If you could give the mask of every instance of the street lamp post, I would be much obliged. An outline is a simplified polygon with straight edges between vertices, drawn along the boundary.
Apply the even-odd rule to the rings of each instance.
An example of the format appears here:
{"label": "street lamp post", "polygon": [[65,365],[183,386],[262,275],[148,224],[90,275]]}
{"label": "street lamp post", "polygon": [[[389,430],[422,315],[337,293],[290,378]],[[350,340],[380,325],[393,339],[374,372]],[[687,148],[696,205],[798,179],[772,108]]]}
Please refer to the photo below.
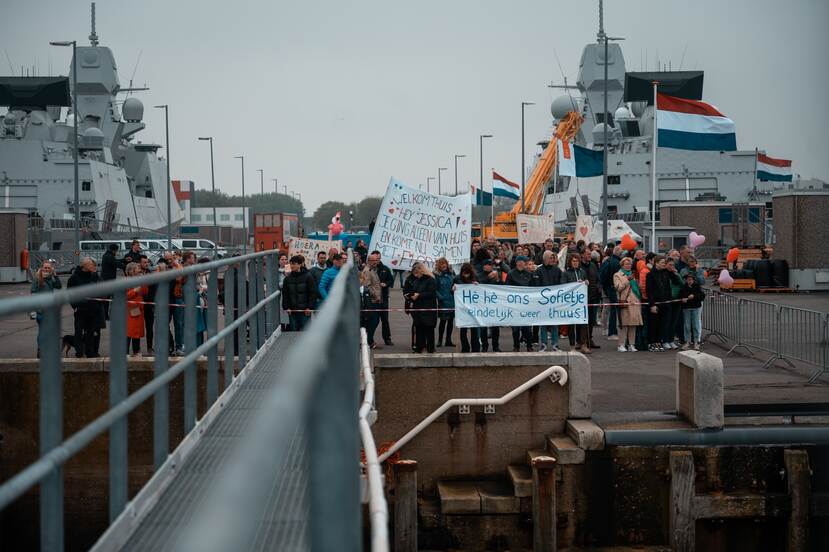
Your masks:
{"label": "street lamp post", "polygon": [[599,19],[601,24],[598,35],[598,41],[604,43],[604,78],[603,91],[604,101],[602,122],[603,126],[603,170],[602,215],[603,229],[602,234],[603,246],[607,246],[608,234],[608,160],[608,123],[609,119],[608,106],[608,42],[612,40],[614,41],[625,40],[620,37],[608,37],[603,28],[603,19]]}
{"label": "street lamp post", "polygon": [[[479,140],[480,152],[479,156],[480,168],[480,180],[479,185],[481,192],[483,198],[484,187],[483,178],[483,142],[484,138],[491,138],[494,136],[489,134],[479,135]],[[491,203],[491,207],[492,221],[494,224],[494,194],[493,194]],[[482,229],[482,235],[483,233],[483,227]]]}
{"label": "street lamp post", "polygon": [[214,156],[213,147],[213,136],[209,137],[200,137],[197,139],[204,141],[209,141],[210,147],[211,175],[211,188],[213,195],[213,211],[214,239],[217,243],[220,241],[217,220],[215,188]]}
{"label": "street lamp post", "polygon": [[435,177],[430,177],[427,177],[427,192],[430,192],[430,183],[435,180]]}
{"label": "street lamp post", "polygon": [[467,156],[464,154],[455,154],[454,156],[455,188],[455,196],[459,195],[458,194],[458,158],[464,158]]}
{"label": "street lamp post", "polygon": [[80,252],[80,231],[79,180],[78,149],[79,145],[78,132],[78,111],[77,106],[78,102],[77,69],[77,44],[74,39],[73,41],[52,41],[49,45],[66,47],[71,46],[73,55],[72,67],[73,75],[72,105],[73,109],[74,139],[73,151],[74,189],[75,246],[76,264],[79,262]]}
{"label": "street lamp post", "polygon": [[445,171],[449,169],[447,168],[439,168],[438,171],[438,177],[437,179],[438,183],[437,192],[439,196],[441,193],[441,171]]}
{"label": "street lamp post", "polygon": [[264,173],[263,169],[259,169],[257,170],[260,174],[260,195],[264,195]]}
{"label": "street lamp post", "polygon": [[243,222],[243,254],[247,253],[248,232],[247,231],[247,214],[245,210],[245,182],[244,159],[244,155],[241,155],[233,157],[241,160],[241,180],[242,200]]}
{"label": "street lamp post", "polygon": [[167,181],[167,232],[168,250],[172,250],[171,204],[171,190],[172,186],[171,182],[170,165],[170,153],[169,128],[168,105],[158,105],[154,108],[164,109],[165,117],[165,137]]}
{"label": "street lamp post", "polygon": [[275,194],[278,194],[278,180],[277,178],[273,178],[272,180],[274,183],[274,188]]}
{"label": "street lamp post", "polygon": [[288,185],[283,185],[284,195],[288,196],[287,186]]}
{"label": "street lamp post", "polygon": [[521,102],[521,155],[522,159],[521,164],[521,212],[524,213],[525,209],[525,116],[524,118],[525,107],[535,105],[534,102]]}

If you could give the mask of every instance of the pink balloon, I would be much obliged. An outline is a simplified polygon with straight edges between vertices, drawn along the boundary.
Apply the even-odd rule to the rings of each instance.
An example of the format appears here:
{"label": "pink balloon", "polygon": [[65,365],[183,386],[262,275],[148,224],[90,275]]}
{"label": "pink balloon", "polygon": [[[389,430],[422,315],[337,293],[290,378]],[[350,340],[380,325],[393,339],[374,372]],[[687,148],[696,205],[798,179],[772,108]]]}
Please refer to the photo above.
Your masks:
{"label": "pink balloon", "polygon": [[734,284],[734,280],[730,274],[728,270],[724,269],[720,271],[718,278],[718,282],[720,285],[720,287],[726,287],[726,288],[730,287]]}
{"label": "pink balloon", "polygon": [[705,242],[705,236],[692,231],[688,237],[690,247],[693,249],[701,245]]}

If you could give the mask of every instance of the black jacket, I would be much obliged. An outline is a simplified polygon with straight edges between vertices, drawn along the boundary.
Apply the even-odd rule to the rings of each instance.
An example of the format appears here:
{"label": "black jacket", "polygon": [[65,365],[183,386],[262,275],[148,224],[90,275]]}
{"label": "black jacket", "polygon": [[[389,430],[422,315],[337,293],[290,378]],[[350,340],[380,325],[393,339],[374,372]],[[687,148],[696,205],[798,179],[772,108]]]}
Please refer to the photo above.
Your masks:
{"label": "black jacket", "polygon": [[620,258],[615,255],[611,255],[599,269],[601,286],[605,289],[613,288],[614,285],[613,280],[614,274],[620,270]]}
{"label": "black jacket", "polygon": [[112,280],[116,279],[118,262],[113,251],[108,250],[102,255],[100,275],[102,280]]}
{"label": "black jacket", "polygon": [[506,285],[517,286],[523,286],[527,287],[533,285],[533,274],[527,270],[521,271],[517,269],[511,269],[507,275]]}
{"label": "black jacket", "polygon": [[557,266],[540,265],[536,270],[534,274],[535,281],[535,285],[539,287],[552,286],[561,284],[562,270]]}
{"label": "black jacket", "polygon": [[434,310],[416,310],[411,313],[414,324],[422,326],[433,327],[437,325],[437,284],[434,277],[423,276],[412,279],[409,289],[411,294],[418,293],[418,298],[410,302],[413,309],[436,309]]}
{"label": "black jacket", "polygon": [[650,306],[654,306],[654,303],[668,301],[672,299],[669,277],[669,272],[667,269],[661,270],[654,268],[648,274],[646,278],[646,286],[648,302]]}
{"label": "black jacket", "polygon": [[122,260],[122,264],[121,268],[125,271],[128,264],[132,262],[139,263],[142,255],[140,251],[136,253],[130,249],[124,256]]}
{"label": "black jacket", "polygon": [[[91,328],[103,328],[105,325],[105,319],[103,307],[103,302],[91,299],[83,299],[72,303],[72,307],[76,309],[76,313],[84,317],[90,324]],[[84,271],[78,266],[74,270],[67,283],[67,288],[70,288],[95,284],[101,281],[97,272],[88,272]]]}
{"label": "black jacket", "polygon": [[376,266],[376,271],[380,280],[381,284],[387,284],[381,288],[382,292],[382,299],[384,303],[387,303],[389,298],[389,291],[394,282],[394,276],[391,270],[381,262]]}
{"label": "black jacket", "polygon": [[694,299],[689,299],[687,302],[681,303],[683,309],[701,308],[705,294],[698,282],[695,282],[691,287],[684,283],[679,293],[679,298],[683,299],[693,295]]}
{"label": "black jacket", "polygon": [[582,263],[582,269],[585,275],[585,279],[587,280],[588,296],[588,302],[592,304],[601,302],[601,293],[599,285],[599,270],[598,266],[595,262],[591,261],[586,263]]}
{"label": "black jacket", "polygon": [[318,293],[315,279],[308,270],[302,267],[299,272],[290,272],[283,281],[282,288],[282,307],[286,310],[297,310],[314,309]]}
{"label": "black jacket", "polygon": [[562,284],[576,282],[580,280],[585,280],[586,276],[583,268],[581,266],[576,269],[569,267],[562,272],[561,281]]}

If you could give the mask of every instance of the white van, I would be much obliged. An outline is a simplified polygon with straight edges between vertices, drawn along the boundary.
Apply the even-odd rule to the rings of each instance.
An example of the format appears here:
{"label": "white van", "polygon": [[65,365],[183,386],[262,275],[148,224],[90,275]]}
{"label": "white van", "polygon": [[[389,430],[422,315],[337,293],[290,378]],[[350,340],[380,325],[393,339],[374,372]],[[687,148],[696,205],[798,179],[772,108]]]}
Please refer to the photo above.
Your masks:
{"label": "white van", "polygon": [[201,238],[178,238],[173,240],[173,245],[179,249],[196,251],[204,254],[209,257],[222,258],[227,255],[227,251],[218,247],[215,243],[210,240]]}

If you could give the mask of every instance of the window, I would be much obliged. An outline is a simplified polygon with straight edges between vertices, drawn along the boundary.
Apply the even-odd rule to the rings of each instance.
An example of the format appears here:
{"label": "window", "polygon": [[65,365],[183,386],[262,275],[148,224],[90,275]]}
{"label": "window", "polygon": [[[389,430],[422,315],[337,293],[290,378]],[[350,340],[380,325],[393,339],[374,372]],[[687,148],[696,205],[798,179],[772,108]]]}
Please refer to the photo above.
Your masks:
{"label": "window", "polygon": [[152,250],[159,250],[163,249],[163,248],[160,243],[159,243],[155,241],[151,241],[150,243],[149,241],[149,249]]}
{"label": "window", "polygon": [[212,214],[207,214],[205,217],[206,221],[211,222],[215,219],[214,218]]}
{"label": "window", "polygon": [[620,180],[620,175],[608,175],[607,179],[608,181],[608,185],[618,185],[621,183]]}
{"label": "window", "polygon": [[235,214],[234,216],[234,220],[237,221],[243,221],[244,219],[244,215],[242,214]]}
{"label": "window", "polygon": [[230,215],[228,214],[221,214],[220,216],[219,214],[220,221],[230,221]]}
{"label": "window", "polygon": [[213,249],[214,245],[210,242],[205,240],[200,240],[199,242],[199,246],[204,249]]}
{"label": "window", "polygon": [[194,222],[201,222],[202,218],[201,215],[197,214],[192,214],[191,217],[191,221]]}
{"label": "window", "polygon": [[748,210],[748,223],[760,223],[760,207],[750,207]]}
{"label": "window", "polygon": [[91,187],[92,183],[91,181],[82,181],[81,190],[84,191],[91,191]]}
{"label": "window", "polygon": [[730,208],[719,208],[719,224],[728,224],[733,223],[733,210]]}
{"label": "window", "polygon": [[183,240],[181,245],[185,248],[196,248],[197,246],[197,240]]}
{"label": "window", "polygon": [[765,207],[765,215],[766,219],[773,220],[773,202],[766,202]]}
{"label": "window", "polygon": [[153,197],[153,193],[152,189],[147,189],[145,192],[145,197],[147,198],[151,198]]}

